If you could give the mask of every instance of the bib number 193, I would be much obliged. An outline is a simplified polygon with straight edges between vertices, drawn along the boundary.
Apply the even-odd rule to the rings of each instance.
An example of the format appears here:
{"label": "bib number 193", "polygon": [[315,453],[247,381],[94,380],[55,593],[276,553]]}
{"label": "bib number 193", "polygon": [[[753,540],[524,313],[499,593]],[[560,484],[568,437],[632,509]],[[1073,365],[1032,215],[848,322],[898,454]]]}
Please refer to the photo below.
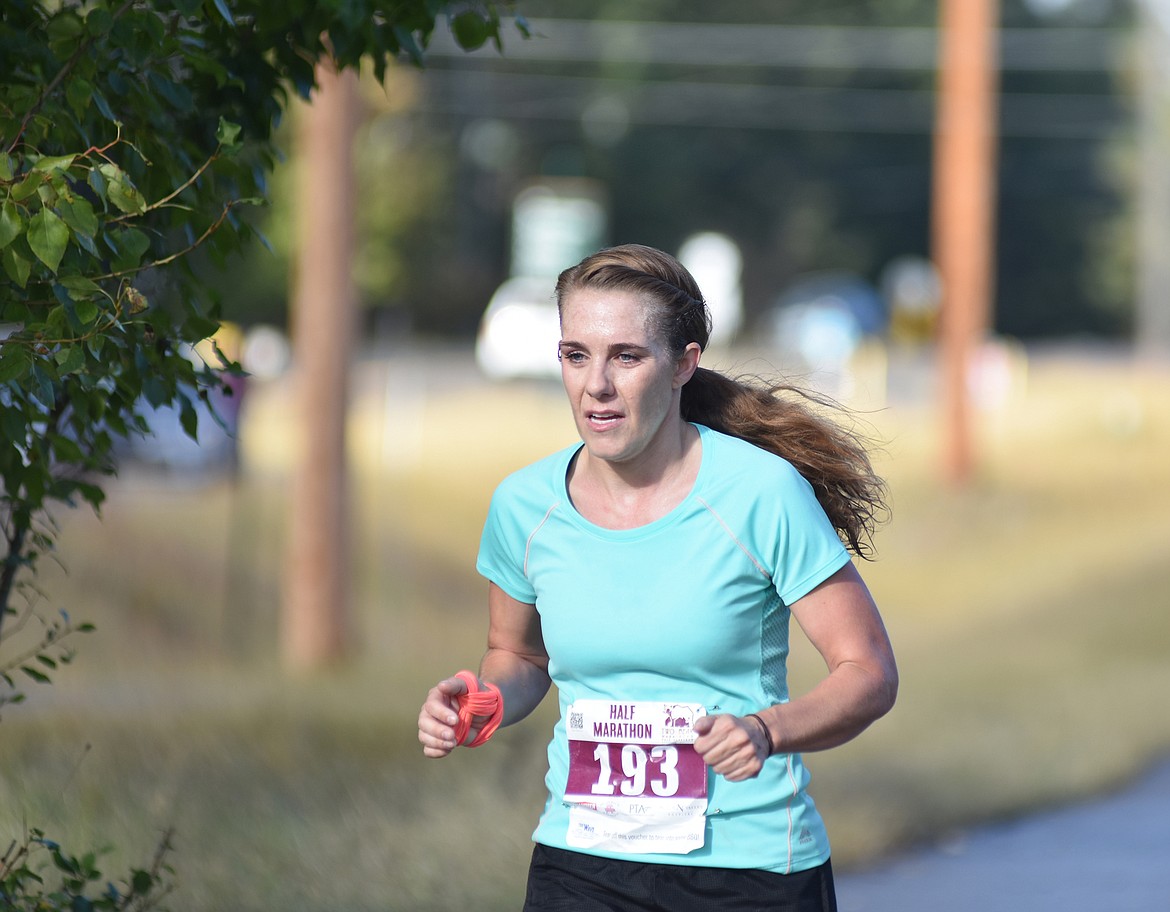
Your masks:
{"label": "bib number 193", "polygon": [[680,781],[678,770],[679,749],[672,745],[658,745],[646,747],[636,744],[597,743],[592,755],[598,766],[597,780],[591,785],[591,792],[596,795],[614,795],[616,790],[626,797],[645,796],[648,787],[652,794],[659,797],[672,797],[678,793]]}

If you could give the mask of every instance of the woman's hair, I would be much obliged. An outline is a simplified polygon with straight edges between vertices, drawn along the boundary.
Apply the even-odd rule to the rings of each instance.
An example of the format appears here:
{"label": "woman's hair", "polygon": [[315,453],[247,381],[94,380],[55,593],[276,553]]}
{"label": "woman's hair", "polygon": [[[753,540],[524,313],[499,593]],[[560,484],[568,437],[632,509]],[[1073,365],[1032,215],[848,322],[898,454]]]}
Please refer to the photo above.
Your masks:
{"label": "woman's hair", "polygon": [[[737,379],[700,367],[681,391],[682,418],[743,439],[788,460],[812,486],[820,504],[849,550],[861,557],[870,557],[874,530],[887,513],[884,482],[874,472],[862,437],[820,413],[834,403],[788,384],[766,384],[754,379]],[[559,309],[571,293],[581,289],[610,290],[634,293],[651,306],[654,322],[672,353],[679,357],[691,341],[707,347],[711,328],[709,312],[695,280],[677,259],[659,250],[641,245],[625,245],[601,250],[560,274],[555,291]]]}

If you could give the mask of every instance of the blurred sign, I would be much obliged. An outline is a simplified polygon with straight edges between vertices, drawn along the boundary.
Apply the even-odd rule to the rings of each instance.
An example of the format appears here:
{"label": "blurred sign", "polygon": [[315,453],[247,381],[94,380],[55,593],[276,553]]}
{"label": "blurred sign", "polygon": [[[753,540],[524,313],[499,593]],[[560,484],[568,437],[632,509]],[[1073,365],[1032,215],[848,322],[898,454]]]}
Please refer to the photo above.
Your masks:
{"label": "blurred sign", "polygon": [[513,208],[511,276],[545,278],[551,281],[564,269],[575,264],[604,245],[607,228],[607,212],[600,183],[584,179],[562,179],[548,178],[533,184],[517,195]]}
{"label": "blurred sign", "polygon": [[924,257],[904,256],[891,261],[884,270],[881,279],[881,289],[890,312],[890,337],[893,342],[912,344],[923,343],[933,339],[936,333],[941,299],[941,282],[935,266]]}

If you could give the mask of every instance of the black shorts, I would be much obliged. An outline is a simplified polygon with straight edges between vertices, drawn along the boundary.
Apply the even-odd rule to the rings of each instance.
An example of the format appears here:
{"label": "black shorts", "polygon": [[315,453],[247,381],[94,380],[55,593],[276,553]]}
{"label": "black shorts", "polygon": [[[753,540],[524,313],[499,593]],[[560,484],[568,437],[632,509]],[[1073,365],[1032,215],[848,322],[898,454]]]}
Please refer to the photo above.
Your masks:
{"label": "black shorts", "polygon": [[614,860],[537,844],[532,855],[524,912],[706,912],[837,912],[832,869],[828,861],[816,868],[787,875],[752,869],[735,869]]}

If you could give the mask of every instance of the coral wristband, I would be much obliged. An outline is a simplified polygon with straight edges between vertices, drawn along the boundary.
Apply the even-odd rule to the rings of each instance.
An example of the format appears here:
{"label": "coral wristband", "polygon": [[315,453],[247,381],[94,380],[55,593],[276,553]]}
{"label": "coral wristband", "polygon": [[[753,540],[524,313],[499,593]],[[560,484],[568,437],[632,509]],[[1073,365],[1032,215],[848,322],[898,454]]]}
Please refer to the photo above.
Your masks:
{"label": "coral wristband", "polygon": [[455,728],[455,739],[457,744],[462,744],[470,730],[473,718],[477,716],[490,716],[473,740],[464,746],[472,748],[480,746],[489,740],[498,728],[503,718],[503,699],[499,688],[490,682],[485,685],[486,689],[481,689],[478,677],[470,671],[464,670],[457,673],[455,677],[463,681],[468,688],[468,692],[457,697],[458,707],[458,721]]}

